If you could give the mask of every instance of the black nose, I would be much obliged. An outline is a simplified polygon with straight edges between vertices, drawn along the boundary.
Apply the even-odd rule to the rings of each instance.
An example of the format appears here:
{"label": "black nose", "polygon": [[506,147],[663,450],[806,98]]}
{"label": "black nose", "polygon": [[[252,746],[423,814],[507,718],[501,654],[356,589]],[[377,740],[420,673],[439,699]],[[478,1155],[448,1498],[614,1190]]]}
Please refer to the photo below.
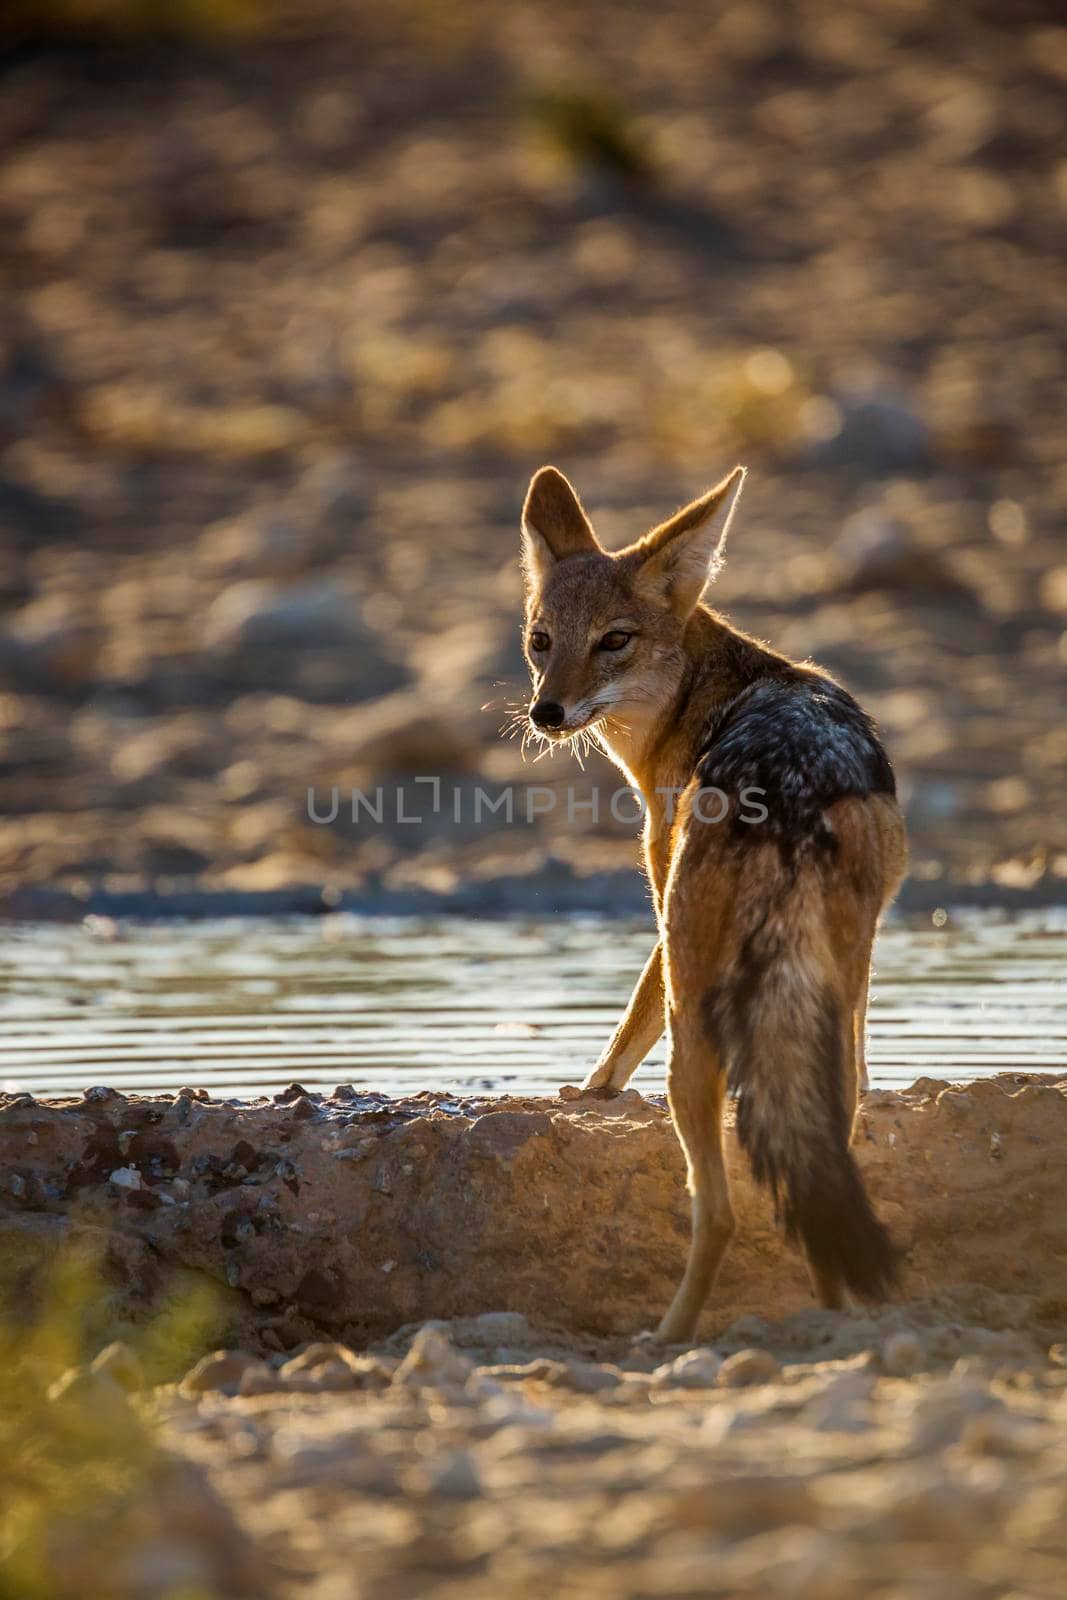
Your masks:
{"label": "black nose", "polygon": [[548,729],[557,729],[563,724],[565,713],[563,706],[556,702],[548,701],[539,701],[530,708],[530,717],[536,727]]}

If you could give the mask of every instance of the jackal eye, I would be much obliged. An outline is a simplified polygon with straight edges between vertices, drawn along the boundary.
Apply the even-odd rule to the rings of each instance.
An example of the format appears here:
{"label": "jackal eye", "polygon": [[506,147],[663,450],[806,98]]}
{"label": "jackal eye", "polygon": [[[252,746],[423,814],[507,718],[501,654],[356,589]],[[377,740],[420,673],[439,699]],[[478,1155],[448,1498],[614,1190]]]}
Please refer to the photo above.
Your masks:
{"label": "jackal eye", "polygon": [[597,646],[598,650],[613,652],[623,649],[631,640],[633,634],[620,630],[614,630],[604,635]]}
{"label": "jackal eye", "polygon": [[550,646],[550,638],[544,631],[536,630],[529,637],[529,647],[532,652],[538,653],[542,653],[548,650]]}

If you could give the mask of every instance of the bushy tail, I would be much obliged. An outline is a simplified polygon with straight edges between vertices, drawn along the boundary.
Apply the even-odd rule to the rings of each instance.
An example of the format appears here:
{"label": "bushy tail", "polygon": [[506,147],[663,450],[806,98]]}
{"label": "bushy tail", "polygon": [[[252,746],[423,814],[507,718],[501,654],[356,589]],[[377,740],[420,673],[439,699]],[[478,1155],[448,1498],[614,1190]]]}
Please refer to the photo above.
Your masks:
{"label": "bushy tail", "polygon": [[737,1133],[757,1181],[771,1190],[777,1215],[789,1237],[800,1239],[814,1268],[841,1279],[855,1293],[870,1300],[884,1297],[896,1280],[896,1250],[874,1211],[849,1146],[850,1131],[845,1101],[843,1031],[846,1020],[814,950],[804,950],[771,916],[746,940],[735,974],[708,997],[708,1022],[726,1069],[728,1086],[738,1097]]}

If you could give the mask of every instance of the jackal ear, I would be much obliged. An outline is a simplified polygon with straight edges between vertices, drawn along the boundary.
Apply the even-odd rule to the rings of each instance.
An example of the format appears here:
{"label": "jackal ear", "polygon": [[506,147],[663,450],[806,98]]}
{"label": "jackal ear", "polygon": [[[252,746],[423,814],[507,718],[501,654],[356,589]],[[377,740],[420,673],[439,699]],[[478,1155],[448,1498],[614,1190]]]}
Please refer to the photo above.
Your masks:
{"label": "jackal ear", "polygon": [[737,466],[720,484],[676,513],[622,554],[635,568],[636,586],[667,600],[676,614],[685,617],[695,608],[707,583],[722,566],[727,534],[746,474],[744,467]]}
{"label": "jackal ear", "polygon": [[543,466],[532,478],[524,505],[522,517],[523,567],[528,587],[534,588],[540,585],[556,562],[569,555],[601,549],[576,492],[566,477],[553,466]]}

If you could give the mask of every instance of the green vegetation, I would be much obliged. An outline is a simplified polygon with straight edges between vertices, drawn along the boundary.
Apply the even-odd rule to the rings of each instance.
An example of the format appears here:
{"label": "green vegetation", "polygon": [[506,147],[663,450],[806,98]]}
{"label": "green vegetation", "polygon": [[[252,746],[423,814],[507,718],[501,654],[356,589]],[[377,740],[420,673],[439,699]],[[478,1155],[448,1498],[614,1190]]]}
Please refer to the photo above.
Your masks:
{"label": "green vegetation", "polygon": [[[137,1561],[166,1535],[166,1480],[175,1473],[135,1392],[141,1383],[175,1378],[210,1345],[218,1331],[218,1308],[213,1296],[198,1285],[181,1284],[146,1326],[121,1346],[99,1347],[115,1330],[109,1323],[109,1299],[101,1261],[95,1251],[69,1248],[48,1261],[39,1245],[12,1243],[10,1235],[0,1243],[0,1600],[123,1600],[141,1593]],[[208,1600],[203,1585],[182,1580],[159,1588],[160,1600]]]}

